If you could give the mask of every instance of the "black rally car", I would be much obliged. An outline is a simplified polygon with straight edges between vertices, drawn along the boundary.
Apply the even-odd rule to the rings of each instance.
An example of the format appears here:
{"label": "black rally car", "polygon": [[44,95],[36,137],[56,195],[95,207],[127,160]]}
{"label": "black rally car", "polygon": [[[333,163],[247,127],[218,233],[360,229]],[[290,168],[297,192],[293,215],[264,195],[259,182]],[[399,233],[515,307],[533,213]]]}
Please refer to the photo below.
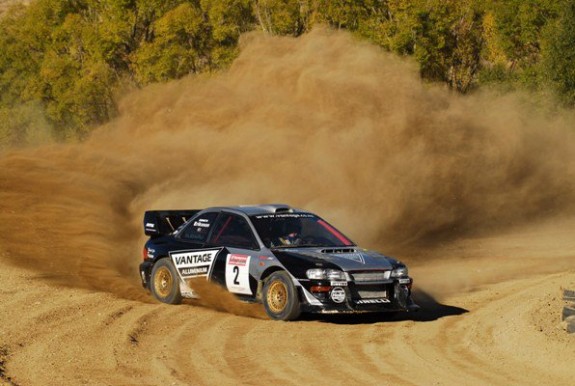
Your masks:
{"label": "black rally car", "polygon": [[164,303],[177,304],[185,297],[193,298],[197,296],[188,283],[189,279],[204,277],[222,286],[243,300],[262,303],[270,318],[278,320],[294,320],[303,312],[321,313],[379,312],[413,311],[419,308],[411,298],[412,280],[405,265],[394,259],[375,252],[359,248],[343,234],[315,214],[285,205],[272,205],[217,207],[199,210],[146,211],[144,218],[145,234],[150,237],[143,250],[143,261],[139,267],[143,286],[149,289],[156,298]]}

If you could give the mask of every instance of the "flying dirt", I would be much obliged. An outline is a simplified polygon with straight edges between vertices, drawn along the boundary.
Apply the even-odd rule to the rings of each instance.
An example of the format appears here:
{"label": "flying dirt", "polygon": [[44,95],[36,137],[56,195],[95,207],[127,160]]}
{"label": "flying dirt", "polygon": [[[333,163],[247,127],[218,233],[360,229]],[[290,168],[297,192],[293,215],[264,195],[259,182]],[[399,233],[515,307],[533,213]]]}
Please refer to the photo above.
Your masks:
{"label": "flying dirt", "polygon": [[[38,296],[45,296],[30,314],[18,314],[29,330],[41,322],[63,331],[56,344],[50,331],[37,332],[40,348],[15,327],[0,339],[5,348],[11,383],[44,384],[72,379],[97,383],[291,383],[351,379],[367,383],[455,383],[464,376],[471,383],[532,382],[550,378],[561,383],[575,374],[553,355],[528,373],[528,362],[541,359],[537,353],[510,352],[519,340],[565,355],[573,353],[549,312],[532,320],[530,310],[541,310],[541,303],[560,306],[552,291],[574,282],[573,224],[575,195],[575,141],[573,137],[573,112],[539,110],[523,96],[482,93],[464,97],[421,81],[414,63],[385,53],[344,33],[318,29],[297,39],[250,34],[243,37],[240,55],[226,73],[191,77],[137,91],[122,99],[119,116],[80,144],[53,144],[7,152],[0,156],[0,257],[7,268],[2,279],[16,288],[29,283],[20,303],[34,305]],[[347,319],[335,321],[336,332],[325,332],[325,321],[269,324],[258,309],[218,298],[207,284],[204,303],[169,308],[154,303],[140,286],[137,271],[144,239],[141,223],[144,210],[181,208],[283,202],[320,213],[361,245],[396,255],[415,268],[415,284],[462,311],[442,314],[434,300],[426,303],[435,311],[402,321],[356,325]],[[336,364],[312,344],[332,333],[327,351],[341,353]],[[14,306],[13,291],[0,292],[5,325]],[[48,352],[55,356],[35,371],[27,369],[24,358],[40,358]],[[279,353],[266,367],[256,362],[263,351]],[[52,379],[45,377],[53,365],[64,375]],[[204,367],[188,363],[200,355],[207,362]],[[483,340],[493,343],[489,352],[481,349]],[[82,354],[86,345],[94,346],[93,354]],[[516,310],[526,296],[529,308]],[[511,324],[497,324],[503,314]],[[418,374],[397,375],[410,368]],[[93,358],[109,358],[96,366]],[[99,345],[102,333],[110,339]],[[504,364],[493,368],[495,358]],[[316,370],[324,366],[329,376]],[[549,261],[541,264],[547,250]],[[394,351],[394,359],[383,360]]]}

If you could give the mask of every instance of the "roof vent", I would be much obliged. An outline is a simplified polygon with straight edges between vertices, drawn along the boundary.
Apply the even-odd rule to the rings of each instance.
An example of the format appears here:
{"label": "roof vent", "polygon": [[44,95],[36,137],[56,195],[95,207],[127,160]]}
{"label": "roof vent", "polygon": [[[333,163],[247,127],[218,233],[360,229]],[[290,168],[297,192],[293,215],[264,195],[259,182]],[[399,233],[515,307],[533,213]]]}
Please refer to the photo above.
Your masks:
{"label": "roof vent", "polygon": [[325,254],[346,254],[358,252],[357,251],[355,248],[334,248],[332,249],[323,249],[321,252]]}
{"label": "roof vent", "polygon": [[293,213],[293,209],[288,207],[278,207],[280,208],[276,208],[275,213]]}

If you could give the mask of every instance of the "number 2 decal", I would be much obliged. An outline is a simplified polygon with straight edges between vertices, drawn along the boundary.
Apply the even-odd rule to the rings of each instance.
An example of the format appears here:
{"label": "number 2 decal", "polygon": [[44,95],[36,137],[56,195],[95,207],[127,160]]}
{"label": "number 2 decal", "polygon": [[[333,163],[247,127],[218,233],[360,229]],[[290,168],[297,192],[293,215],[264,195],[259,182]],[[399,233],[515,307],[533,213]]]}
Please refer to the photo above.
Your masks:
{"label": "number 2 decal", "polygon": [[249,274],[249,268],[251,257],[252,256],[239,254],[228,254],[226,260],[225,277],[227,289],[233,293],[239,294],[254,295],[250,287]]}
{"label": "number 2 decal", "polygon": [[239,283],[238,278],[240,271],[239,267],[236,265],[233,266],[233,271],[235,275],[233,282],[234,285],[240,285],[240,281]]}

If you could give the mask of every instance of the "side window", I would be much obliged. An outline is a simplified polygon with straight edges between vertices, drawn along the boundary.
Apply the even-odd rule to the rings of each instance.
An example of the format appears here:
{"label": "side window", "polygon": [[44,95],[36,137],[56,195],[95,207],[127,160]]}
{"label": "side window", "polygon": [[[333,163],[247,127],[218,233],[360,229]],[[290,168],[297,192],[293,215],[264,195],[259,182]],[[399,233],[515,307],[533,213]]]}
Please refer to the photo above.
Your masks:
{"label": "side window", "polygon": [[218,212],[209,212],[193,219],[190,223],[186,225],[183,231],[180,235],[181,238],[191,241],[200,242],[205,242],[208,235],[217,216]]}
{"label": "side window", "polygon": [[225,246],[250,249],[257,249],[258,245],[254,236],[246,220],[239,216],[227,213],[222,213],[214,227],[209,243],[211,244]]}

